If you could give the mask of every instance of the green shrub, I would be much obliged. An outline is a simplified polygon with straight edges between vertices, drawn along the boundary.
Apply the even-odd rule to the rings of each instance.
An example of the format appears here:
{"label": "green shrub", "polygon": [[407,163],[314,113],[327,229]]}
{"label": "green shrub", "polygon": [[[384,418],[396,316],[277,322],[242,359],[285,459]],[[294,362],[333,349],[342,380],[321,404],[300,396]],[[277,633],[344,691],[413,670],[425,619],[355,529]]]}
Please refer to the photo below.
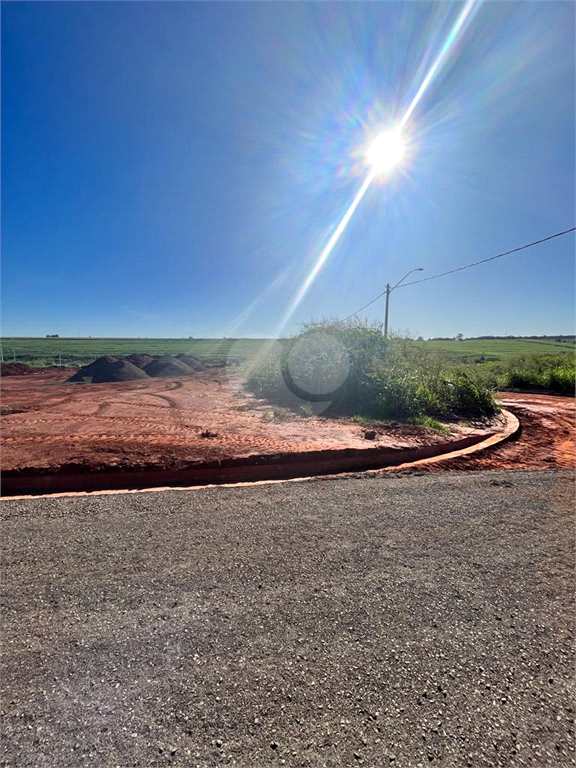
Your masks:
{"label": "green shrub", "polygon": [[557,355],[526,356],[509,360],[502,371],[500,378],[500,386],[518,389],[525,389],[548,390],[564,394],[573,394],[575,390],[575,373],[574,358],[571,354]]}
{"label": "green shrub", "polygon": [[560,367],[560,366],[549,372],[548,386],[552,390],[567,394],[574,394],[576,390],[576,372],[574,366],[568,366]]}
{"label": "green shrub", "polygon": [[458,414],[467,415],[477,414],[483,416],[488,416],[493,415],[498,411],[495,407],[495,402],[489,390],[478,381],[474,379],[471,373],[466,373],[460,370],[454,378],[452,393],[452,411]]}
{"label": "green shrub", "polygon": [[280,388],[281,380],[279,376],[280,355],[268,353],[253,364],[250,364],[247,371],[247,382],[248,386],[256,396],[266,398],[272,401],[278,400],[280,393]]}
{"label": "green shrub", "polygon": [[423,416],[419,416],[414,419],[414,423],[425,428],[441,434],[449,434],[451,430],[447,426],[430,416],[425,415]]}
{"label": "green shrub", "polygon": [[301,333],[281,346],[277,344],[266,354],[251,362],[247,375],[247,385],[256,395],[272,402],[298,410],[306,402],[326,403],[325,414],[359,415],[378,419],[428,417],[434,418],[469,416],[481,417],[494,415],[499,409],[489,390],[475,375],[473,366],[455,368],[438,352],[426,352],[412,340],[397,338],[385,339],[380,325],[368,325],[358,322],[325,321],[305,325]]}
{"label": "green shrub", "polygon": [[474,369],[474,379],[487,388],[493,390],[510,388],[524,390],[537,390],[550,391],[560,394],[575,394],[575,359],[572,353],[568,352],[558,355],[528,355],[512,358],[502,361],[488,362],[480,364],[462,366],[466,370]]}

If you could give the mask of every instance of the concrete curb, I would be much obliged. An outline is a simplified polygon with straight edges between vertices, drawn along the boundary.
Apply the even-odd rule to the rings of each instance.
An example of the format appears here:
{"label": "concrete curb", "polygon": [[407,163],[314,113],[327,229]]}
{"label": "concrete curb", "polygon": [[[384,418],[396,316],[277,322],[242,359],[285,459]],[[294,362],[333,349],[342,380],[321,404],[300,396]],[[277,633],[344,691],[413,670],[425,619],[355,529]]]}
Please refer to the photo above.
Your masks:
{"label": "concrete curb", "polygon": [[[453,459],[473,454],[496,446],[508,441],[518,435],[521,430],[521,425],[517,417],[509,411],[503,410],[502,413],[506,419],[506,423],[504,429],[500,432],[490,436],[473,446],[467,447],[444,454],[405,464],[394,468],[396,471],[408,468],[416,468],[419,466],[439,463]],[[388,471],[392,468],[386,468],[381,471]]]}
{"label": "concrete curb", "polygon": [[229,486],[300,480],[324,475],[347,476],[360,472],[375,474],[391,471],[400,471],[468,455],[493,447],[514,437],[520,431],[520,423],[512,413],[502,410],[506,426],[501,430],[484,435],[474,435],[440,444],[404,449],[348,449],[310,452],[298,455],[260,456],[248,459],[235,459],[178,470],[156,470],[141,472],[102,472],[67,474],[40,474],[30,475],[4,474],[2,478],[2,496],[14,498],[95,493],[127,492],[168,489],[190,489],[211,486]]}

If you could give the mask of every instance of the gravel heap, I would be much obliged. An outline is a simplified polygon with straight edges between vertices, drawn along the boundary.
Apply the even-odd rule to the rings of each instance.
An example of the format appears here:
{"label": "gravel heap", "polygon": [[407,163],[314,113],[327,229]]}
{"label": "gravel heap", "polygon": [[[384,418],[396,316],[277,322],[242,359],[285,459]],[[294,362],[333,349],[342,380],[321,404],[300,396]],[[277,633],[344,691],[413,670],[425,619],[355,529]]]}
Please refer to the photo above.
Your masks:
{"label": "gravel heap", "polygon": [[190,367],[184,362],[177,358],[169,355],[167,355],[154,359],[143,368],[147,375],[154,377],[168,377],[187,376],[192,374],[196,371]]}
{"label": "gravel heap", "polygon": [[162,377],[167,378],[193,375],[194,373],[207,370],[201,362],[193,356],[186,353],[181,353],[176,356],[166,355],[153,357],[143,353],[133,353],[125,357],[104,356],[85,366],[67,380],[71,382],[96,383],[136,380],[151,377]]}
{"label": "gravel heap", "polygon": [[143,368],[155,358],[150,355],[143,353],[133,353],[123,358],[139,368]]}
{"label": "gravel heap", "polygon": [[194,371],[205,371],[207,368],[203,365],[199,359],[187,353],[181,353],[176,356],[178,360],[182,362]]}
{"label": "gravel heap", "polygon": [[99,383],[121,381],[129,381],[147,378],[147,374],[128,360],[112,356],[103,356],[81,369],[67,380],[68,382]]}

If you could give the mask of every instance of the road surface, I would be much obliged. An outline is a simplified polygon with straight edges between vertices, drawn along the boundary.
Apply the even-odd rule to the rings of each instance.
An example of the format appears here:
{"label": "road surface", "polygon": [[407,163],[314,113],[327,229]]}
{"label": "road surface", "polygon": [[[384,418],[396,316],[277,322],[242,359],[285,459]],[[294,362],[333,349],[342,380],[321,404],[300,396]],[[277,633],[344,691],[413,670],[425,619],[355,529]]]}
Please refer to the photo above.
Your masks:
{"label": "road surface", "polygon": [[244,487],[5,501],[3,505],[2,712],[2,766],[187,766],[194,765],[283,766],[574,766],[574,473],[569,470],[400,474],[317,480]]}

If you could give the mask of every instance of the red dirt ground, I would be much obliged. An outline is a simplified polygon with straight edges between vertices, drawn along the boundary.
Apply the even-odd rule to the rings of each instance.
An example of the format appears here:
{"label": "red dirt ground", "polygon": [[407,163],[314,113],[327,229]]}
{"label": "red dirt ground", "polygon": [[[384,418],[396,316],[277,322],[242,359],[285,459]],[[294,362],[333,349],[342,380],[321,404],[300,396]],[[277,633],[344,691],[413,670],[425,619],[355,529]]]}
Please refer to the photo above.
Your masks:
{"label": "red dirt ground", "polygon": [[517,439],[476,454],[419,467],[420,471],[516,469],[571,468],[576,467],[576,438],[575,417],[576,411],[574,398],[549,395],[505,392],[498,396],[504,407],[516,415],[520,422],[522,431]]}
{"label": "red dirt ground", "polygon": [[[202,462],[260,455],[277,455],[345,448],[373,449],[377,447],[407,448],[446,442],[446,436],[416,427],[400,425],[378,430],[377,441],[363,439],[365,428],[351,422],[293,416],[278,419],[271,407],[245,393],[238,374],[218,368],[180,379],[156,379],[100,384],[75,384],[63,383],[69,372],[51,371],[31,376],[8,377],[2,380],[2,471],[52,472],[59,469],[121,470],[146,468],[173,469]],[[450,436],[454,439],[489,431],[488,427],[469,428],[455,425]]]}

